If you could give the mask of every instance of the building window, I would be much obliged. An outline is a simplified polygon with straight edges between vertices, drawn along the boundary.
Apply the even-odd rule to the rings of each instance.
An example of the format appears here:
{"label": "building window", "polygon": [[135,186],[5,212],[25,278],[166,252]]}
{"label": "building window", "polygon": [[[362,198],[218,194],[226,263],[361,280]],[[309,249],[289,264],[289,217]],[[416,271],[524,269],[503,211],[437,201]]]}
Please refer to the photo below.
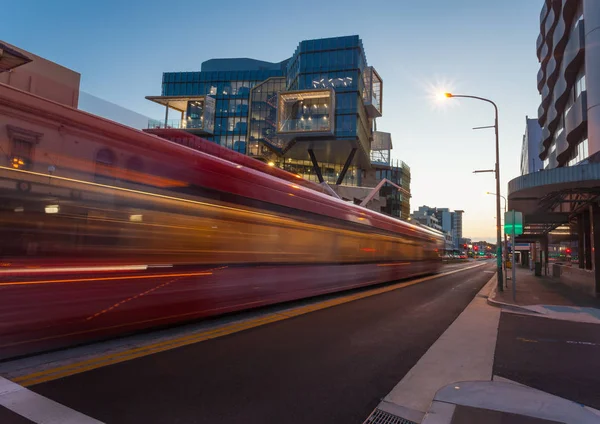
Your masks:
{"label": "building window", "polygon": [[575,85],[575,98],[577,98],[582,92],[586,90],[586,79],[585,74],[583,68],[579,73],[576,80]]}
{"label": "building window", "polygon": [[16,138],[12,142],[11,166],[16,169],[30,169],[32,164],[32,159],[33,145],[28,141]]}
{"label": "building window", "polygon": [[568,162],[568,166],[573,166],[578,164],[584,160],[589,156],[588,151],[588,139],[586,138],[576,146],[571,156],[571,158]]}
{"label": "building window", "polygon": [[39,143],[43,135],[44,134],[10,125],[7,125],[8,138],[9,138],[11,145],[11,151],[9,157],[9,166],[16,169],[31,169],[33,165],[33,160],[35,145]]}

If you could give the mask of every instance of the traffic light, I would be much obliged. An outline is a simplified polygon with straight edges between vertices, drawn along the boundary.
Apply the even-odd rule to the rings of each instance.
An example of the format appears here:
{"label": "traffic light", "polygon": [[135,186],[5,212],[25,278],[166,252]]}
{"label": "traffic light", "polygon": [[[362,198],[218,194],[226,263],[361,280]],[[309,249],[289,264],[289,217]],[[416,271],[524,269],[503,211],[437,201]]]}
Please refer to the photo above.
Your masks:
{"label": "traffic light", "polygon": [[473,251],[478,251],[479,250],[479,246],[478,245],[474,245],[473,249],[475,250]]}
{"label": "traffic light", "polygon": [[566,251],[565,251],[567,255],[570,255],[571,253],[571,249],[570,248],[566,248]]}
{"label": "traffic light", "polygon": [[466,245],[465,243],[463,246],[464,249],[467,249],[468,247],[467,243]]}

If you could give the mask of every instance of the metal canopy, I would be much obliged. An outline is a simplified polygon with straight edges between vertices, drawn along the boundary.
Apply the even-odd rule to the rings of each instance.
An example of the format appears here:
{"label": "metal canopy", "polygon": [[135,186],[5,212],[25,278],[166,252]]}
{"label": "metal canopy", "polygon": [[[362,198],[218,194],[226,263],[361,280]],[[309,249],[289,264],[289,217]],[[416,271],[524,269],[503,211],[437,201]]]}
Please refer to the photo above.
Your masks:
{"label": "metal canopy", "polygon": [[573,216],[594,202],[600,200],[600,163],[589,163],[570,167],[556,168],[537,172],[521,176],[510,181],[508,185],[508,208],[520,211],[524,214],[524,234],[516,238],[518,242],[523,242],[539,240],[549,233],[556,235],[564,235],[560,227],[568,224]]}
{"label": "metal canopy", "polygon": [[145,96],[146,99],[159,104],[163,106],[167,106],[180,112],[186,112],[188,101],[198,101],[203,100],[206,96]]}

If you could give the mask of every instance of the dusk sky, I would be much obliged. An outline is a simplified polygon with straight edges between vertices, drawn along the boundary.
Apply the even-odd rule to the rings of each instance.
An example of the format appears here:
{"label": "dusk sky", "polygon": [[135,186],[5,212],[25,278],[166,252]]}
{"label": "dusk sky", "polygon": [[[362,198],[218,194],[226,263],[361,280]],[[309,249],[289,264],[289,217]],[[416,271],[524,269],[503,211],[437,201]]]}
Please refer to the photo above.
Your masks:
{"label": "dusk sky", "polygon": [[476,0],[312,1],[292,2],[272,1],[170,2],[150,0],[142,1],[85,1],[59,0],[51,2],[22,0],[11,3],[10,18],[4,20],[0,39],[79,72],[82,76],[81,90],[151,117],[161,117],[163,109],[143,97],[160,94],[162,71],[197,71],[204,60],[226,57],[247,57],[276,62],[290,57],[301,40],[357,34],[362,38],[369,64],[375,67],[384,80],[383,115],[377,122],[378,130],[391,132],[394,145],[393,158],[405,161],[412,170],[412,211],[423,205],[465,210],[463,236],[495,241],[495,198],[484,192],[496,190],[493,174],[472,174],[474,169],[492,169],[494,165],[494,130],[472,131],[473,127],[493,124],[493,107],[481,101],[451,99],[436,104],[435,93],[444,90],[490,98],[499,105],[502,192],[505,196],[507,182],[519,175],[520,154],[526,115],[536,118],[539,99],[536,87],[536,75],[539,68],[535,52],[542,0]]}

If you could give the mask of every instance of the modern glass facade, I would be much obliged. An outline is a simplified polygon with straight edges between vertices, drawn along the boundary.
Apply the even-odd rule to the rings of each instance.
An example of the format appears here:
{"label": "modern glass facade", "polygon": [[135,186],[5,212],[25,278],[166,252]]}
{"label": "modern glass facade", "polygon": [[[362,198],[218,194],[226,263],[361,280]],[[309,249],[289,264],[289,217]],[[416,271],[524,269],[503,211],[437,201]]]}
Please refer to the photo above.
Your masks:
{"label": "modern glass facade", "polygon": [[201,72],[169,72],[163,74],[162,96],[209,96],[215,98],[214,134],[205,138],[231,149],[246,154],[247,150],[248,120],[250,91],[255,85],[271,77],[284,76],[283,69],[277,70],[223,71]]}
{"label": "modern glass facade", "polygon": [[277,120],[277,105],[278,93],[285,90],[285,77],[272,77],[258,84],[251,90],[249,111],[250,115],[249,132],[249,142],[247,150],[248,155],[260,158],[266,159],[274,154],[276,155],[280,154],[288,142],[284,136],[277,134],[276,122]]}
{"label": "modern glass facade", "polygon": [[[234,150],[255,155],[264,148],[255,144],[267,143],[267,147],[283,148],[270,140],[275,137],[265,123],[268,114],[273,114],[268,105],[273,102],[275,93],[303,90],[328,89],[335,94],[335,101],[321,102],[317,107],[335,107],[333,115],[323,113],[313,123],[314,117],[303,122],[301,115],[296,122],[288,121],[288,125],[296,123],[291,130],[302,131],[315,126],[335,128],[333,136],[337,139],[358,140],[365,154],[369,154],[372,123],[364,104],[373,104],[381,111],[382,82],[372,67],[368,67],[362,42],[357,35],[324,39],[302,41],[299,45],[291,59],[275,64],[247,59],[211,60],[204,63],[211,69],[221,68],[226,69],[195,72],[167,72],[163,74],[162,87],[162,96],[207,96],[215,99],[214,133],[206,138]],[[259,122],[253,125],[249,115],[251,90],[258,85],[263,85],[261,92],[255,91],[255,105],[253,114],[257,113]],[[173,128],[186,128],[185,119],[180,122],[172,120],[166,124]],[[244,66],[257,68],[253,70],[233,70]],[[284,82],[277,78],[264,85],[268,80],[275,77],[285,77]],[[252,148],[247,148],[247,141],[253,142]],[[271,94],[268,100],[265,96],[266,92]],[[330,115],[333,122],[326,122]],[[365,80],[369,85],[365,91]],[[188,116],[194,110],[188,109]]]}
{"label": "modern glass facade", "polygon": [[[277,64],[251,59],[213,59],[203,62],[201,72],[167,72],[163,74],[162,95],[147,98],[168,107],[164,121],[153,121],[148,129],[177,128],[194,133],[194,129],[203,123],[203,133],[195,132],[208,140],[282,168],[312,181],[340,185],[375,187],[384,176],[374,183],[375,167],[382,168],[381,172],[389,172],[388,179],[409,190],[410,170],[403,164],[390,164],[391,140],[389,134],[383,136],[384,144],[379,143],[383,133],[374,132],[374,120],[382,115],[383,99],[383,81],[374,68],[368,65],[362,41],[358,35],[301,41],[291,57]],[[380,194],[388,200],[385,212],[397,217],[407,218],[409,214],[409,196],[390,186],[382,189]],[[210,132],[206,130],[206,111],[211,99],[214,103],[213,125]],[[168,119],[168,108],[181,112],[181,119]]]}
{"label": "modern glass facade", "polygon": [[386,179],[403,188],[406,192],[400,190],[394,186],[386,183],[380,190],[379,196],[386,198],[386,206],[381,208],[381,212],[398,218],[407,219],[410,215],[410,194],[410,186],[411,176],[410,167],[405,163],[401,161],[389,162],[389,166],[379,168],[374,162],[376,180],[379,181]]}
{"label": "modern glass facade", "polygon": [[372,126],[366,114],[363,99],[364,86],[363,73],[367,67],[367,62],[362,42],[358,36],[350,36],[325,39],[302,41],[289,61],[287,67],[287,90],[333,89],[335,93],[335,138],[358,138],[365,152],[370,152],[369,138],[372,131]]}

